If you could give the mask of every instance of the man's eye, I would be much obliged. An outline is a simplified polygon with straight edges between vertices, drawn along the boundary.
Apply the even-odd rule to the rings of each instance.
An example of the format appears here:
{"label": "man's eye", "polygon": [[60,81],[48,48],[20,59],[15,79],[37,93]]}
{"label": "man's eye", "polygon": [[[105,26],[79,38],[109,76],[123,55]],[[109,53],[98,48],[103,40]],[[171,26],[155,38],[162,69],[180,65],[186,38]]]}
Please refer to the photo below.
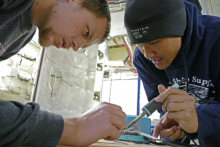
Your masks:
{"label": "man's eye", "polygon": [[157,43],[157,41],[153,41],[148,43],[150,44],[148,45],[153,45]]}
{"label": "man's eye", "polygon": [[89,36],[89,31],[88,28],[85,34],[85,36]]}

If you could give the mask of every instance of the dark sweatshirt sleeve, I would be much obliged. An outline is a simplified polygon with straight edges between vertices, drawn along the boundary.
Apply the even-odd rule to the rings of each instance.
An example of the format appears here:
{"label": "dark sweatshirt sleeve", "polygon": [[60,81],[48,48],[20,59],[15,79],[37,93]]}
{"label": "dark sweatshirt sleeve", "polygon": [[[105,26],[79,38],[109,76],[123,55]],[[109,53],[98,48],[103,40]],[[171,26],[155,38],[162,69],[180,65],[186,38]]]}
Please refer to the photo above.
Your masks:
{"label": "dark sweatshirt sleeve", "polygon": [[[196,108],[197,113],[198,117],[199,128],[198,129],[198,133],[191,134],[186,132],[184,133],[191,139],[199,139],[203,138],[212,139],[219,139],[220,135],[220,112],[220,103],[217,104],[201,105]],[[216,99],[219,100],[220,100],[220,79],[219,80],[217,86],[217,95]],[[220,78],[220,76],[218,77]]]}
{"label": "dark sweatshirt sleeve", "polygon": [[12,102],[0,100],[0,146],[14,147],[21,146],[45,147],[53,147],[57,145],[60,138],[62,134],[64,125],[64,121],[62,116],[40,110],[40,106],[36,103],[29,103],[25,105],[17,102]]}
{"label": "dark sweatshirt sleeve", "polygon": [[[215,85],[216,89],[215,92],[216,94],[214,100],[217,103],[215,104],[203,105],[199,105],[196,109],[198,117],[199,128],[198,129],[198,133],[190,134],[186,132],[184,133],[191,139],[200,139],[204,138],[208,141],[206,142],[214,143],[212,142],[216,143],[216,140],[220,140],[220,93],[220,57],[220,49],[219,51],[220,45],[220,37],[215,41],[217,41],[210,54],[210,58],[209,62],[210,66],[209,67],[210,72],[210,77],[212,77],[212,82],[213,82],[217,83]],[[216,26],[218,27],[218,25],[216,22]]]}
{"label": "dark sweatshirt sleeve", "polygon": [[204,138],[212,140],[213,139],[219,139],[220,133],[220,125],[219,127],[220,121],[220,113],[219,115],[220,109],[220,105],[218,104],[212,104],[208,105],[204,105],[200,106],[196,109],[198,117],[199,128],[198,129],[198,133],[188,133],[184,131],[186,136],[191,139],[204,139]]}

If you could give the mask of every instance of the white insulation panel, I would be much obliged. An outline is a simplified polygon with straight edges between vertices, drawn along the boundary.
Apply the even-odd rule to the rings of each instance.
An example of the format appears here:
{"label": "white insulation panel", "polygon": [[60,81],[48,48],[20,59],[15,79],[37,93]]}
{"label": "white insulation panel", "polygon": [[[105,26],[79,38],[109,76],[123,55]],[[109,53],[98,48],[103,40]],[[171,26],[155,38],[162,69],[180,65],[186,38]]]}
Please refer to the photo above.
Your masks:
{"label": "white insulation panel", "polygon": [[93,107],[94,88],[96,69],[98,45],[94,45],[86,49],[85,53],[77,53],[72,50],[68,50],[58,49],[54,47],[47,48],[44,54],[42,66],[36,94],[35,102],[40,103],[41,109],[58,114],[60,114],[65,117],[79,116],[83,113],[89,109]]}
{"label": "white insulation panel", "polygon": [[218,0],[199,0],[200,3],[202,7],[202,14],[209,15],[220,16],[220,1]]}

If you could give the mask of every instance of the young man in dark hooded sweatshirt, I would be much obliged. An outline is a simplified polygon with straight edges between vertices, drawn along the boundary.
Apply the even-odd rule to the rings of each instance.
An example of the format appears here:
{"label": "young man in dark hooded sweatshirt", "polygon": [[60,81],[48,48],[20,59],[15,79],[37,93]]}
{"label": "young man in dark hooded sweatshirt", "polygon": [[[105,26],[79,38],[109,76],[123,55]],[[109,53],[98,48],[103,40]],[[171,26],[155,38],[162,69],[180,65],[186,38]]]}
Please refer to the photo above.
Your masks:
{"label": "young man in dark hooded sweatshirt", "polygon": [[[206,146],[213,147],[220,146],[220,95],[220,18],[214,16],[200,15],[196,6],[189,2],[182,0],[126,0],[125,24],[129,38],[131,43],[137,45],[134,55],[134,64],[142,81],[149,101],[156,96],[156,102],[164,101],[162,107],[158,110],[161,114],[161,120],[155,125],[154,136],[168,137],[171,141],[181,138],[186,137],[193,140],[198,139],[201,146]],[[179,89],[170,87],[173,83],[176,83],[183,79],[188,79],[181,85]]]}
{"label": "young man in dark hooded sweatshirt", "polygon": [[[31,40],[37,27],[39,31],[39,40],[41,45],[45,47],[52,46],[67,48],[71,47],[75,52],[81,47],[87,47],[93,44],[97,44],[103,42],[110,32],[110,14],[107,1],[105,0],[20,0],[0,0],[0,62],[14,55]],[[103,102],[96,107],[78,117],[66,118],[56,114],[41,110],[39,104],[35,103],[28,103],[24,105],[14,101],[3,101],[0,96],[0,146],[11,147],[25,146],[38,147],[54,147],[58,144],[64,145],[87,146],[103,138],[110,140],[114,140],[120,137],[120,131],[125,125],[125,118],[126,116],[121,107],[114,104]],[[3,69],[0,66],[0,73]]]}

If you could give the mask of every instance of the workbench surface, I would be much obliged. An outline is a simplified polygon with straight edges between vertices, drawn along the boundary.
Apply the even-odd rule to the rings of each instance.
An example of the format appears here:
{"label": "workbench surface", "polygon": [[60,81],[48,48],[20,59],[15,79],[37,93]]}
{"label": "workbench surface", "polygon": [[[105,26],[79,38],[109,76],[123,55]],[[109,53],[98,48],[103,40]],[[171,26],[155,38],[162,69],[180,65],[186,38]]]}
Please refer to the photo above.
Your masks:
{"label": "workbench surface", "polygon": [[[105,141],[101,141],[97,142],[87,147],[161,147],[161,145],[149,144],[135,144],[131,142],[121,142]],[[167,145],[166,145],[162,145],[162,147],[171,147]],[[59,146],[61,145],[57,146],[58,147],[69,147],[67,146]]]}

